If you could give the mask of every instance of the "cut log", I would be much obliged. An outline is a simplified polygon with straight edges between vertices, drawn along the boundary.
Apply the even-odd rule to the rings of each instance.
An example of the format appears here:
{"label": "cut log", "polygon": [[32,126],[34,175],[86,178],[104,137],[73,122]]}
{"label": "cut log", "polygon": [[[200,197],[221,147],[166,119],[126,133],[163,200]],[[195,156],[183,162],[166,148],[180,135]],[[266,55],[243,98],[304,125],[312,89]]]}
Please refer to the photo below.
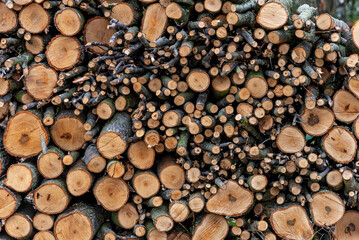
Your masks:
{"label": "cut log", "polygon": [[128,26],[129,26],[135,23],[139,20],[140,16],[140,10],[137,1],[128,1],[119,3],[112,7],[111,12],[111,17]]}
{"label": "cut log", "polygon": [[33,224],[34,228],[38,230],[38,231],[42,231],[51,230],[53,227],[55,219],[53,215],[44,214],[44,213],[39,212],[34,216],[33,220]]}
{"label": "cut log", "polygon": [[359,238],[359,233],[358,229],[359,225],[358,219],[359,215],[358,211],[349,210],[351,211],[346,211],[343,217],[336,223],[334,232],[337,240],[354,240]]}
{"label": "cut log", "polygon": [[120,210],[113,212],[112,211],[112,216],[111,218],[112,220],[116,225],[125,229],[132,229],[137,223],[139,219],[139,215],[136,208],[133,204],[129,203],[127,203],[122,207],[121,206]]}
{"label": "cut log", "polygon": [[97,105],[96,109],[96,113],[100,119],[105,120],[107,120],[111,118],[115,113],[116,109],[112,99],[111,98],[107,98]]}
{"label": "cut log", "polygon": [[6,219],[12,215],[19,207],[21,203],[22,200],[20,195],[18,193],[14,192],[9,189],[5,187],[0,187],[0,197],[2,200],[0,203],[0,219]]}
{"label": "cut log", "polygon": [[127,155],[129,160],[135,167],[139,169],[144,170],[148,169],[152,167],[154,163],[156,154],[154,148],[148,148],[148,147],[144,141],[139,141],[135,143],[131,143],[127,151]]}
{"label": "cut log", "polygon": [[119,178],[117,179],[109,177],[100,178],[94,185],[93,193],[96,198],[96,200],[100,203],[102,207],[109,211],[116,211],[120,209],[127,201],[129,197],[129,190],[127,185],[124,180]]}
{"label": "cut log", "polygon": [[10,188],[16,191],[17,192],[26,192],[31,190],[35,188],[39,185],[41,180],[41,176],[38,171],[34,162],[30,161],[26,161],[26,162],[11,165],[8,169],[6,175],[7,177],[5,181],[5,185]]}
{"label": "cut log", "polygon": [[323,140],[323,147],[326,153],[335,161],[339,163],[347,163],[351,162],[354,158],[356,154],[357,146],[357,142],[355,138],[348,130],[343,127],[334,127],[326,134]]}
{"label": "cut log", "polygon": [[40,231],[38,232],[34,235],[33,240],[56,240],[52,232],[48,231]]}
{"label": "cut log", "polygon": [[0,22],[2,23],[0,27],[0,33],[5,33],[12,32],[16,28],[18,24],[17,15],[14,11],[6,7],[5,3],[1,2],[0,5]]}
{"label": "cut log", "polygon": [[17,113],[9,120],[4,136],[4,147],[8,153],[14,156],[27,158],[36,155],[40,153],[42,149],[41,148],[40,138],[43,137],[48,144],[48,136],[47,132],[42,124],[41,120],[41,116],[36,112],[22,111]]}
{"label": "cut log", "polygon": [[135,190],[137,194],[146,199],[155,196],[158,192],[160,188],[160,182],[155,174],[149,171],[138,171],[140,172],[136,172],[132,180],[132,185]]}
{"label": "cut log", "polygon": [[29,73],[24,82],[27,91],[34,99],[39,100],[44,100],[48,99],[52,96],[53,92],[53,89],[56,87],[58,78],[57,72],[53,69],[46,66],[42,64],[39,64],[34,66],[29,69]]}
{"label": "cut log", "polygon": [[168,212],[168,207],[165,205],[163,205],[157,208],[153,208],[151,211],[151,218],[156,229],[161,232],[167,232],[171,230],[173,228],[174,224],[173,220],[172,219],[169,215]]}
{"label": "cut log", "polygon": [[175,159],[171,156],[167,155],[167,156],[162,157],[161,161],[158,164],[158,176],[162,184],[168,189],[181,189],[181,188],[185,182],[185,172],[183,168],[180,165],[176,164]]}
{"label": "cut log", "polygon": [[305,108],[301,117],[304,121],[305,122],[300,122],[301,125],[304,131],[308,134],[312,136],[321,136],[328,132],[332,127],[334,123],[335,118],[333,112],[329,109],[324,108],[320,107],[314,107],[316,108],[312,109]]}
{"label": "cut log", "polygon": [[112,230],[112,226],[111,226],[110,222],[105,222],[101,227],[97,233],[96,237],[100,239],[107,240],[116,240],[116,233]]}
{"label": "cut log", "polygon": [[230,181],[224,183],[220,181],[221,186],[219,187],[218,192],[209,199],[206,204],[206,207],[209,212],[221,215],[232,217],[237,217],[243,214],[252,206],[254,199],[253,193],[239,185],[238,183],[232,180],[228,180]]}
{"label": "cut log", "polygon": [[[113,29],[107,29],[107,27],[110,23],[108,19],[104,17],[96,17],[87,21],[87,22],[84,28],[84,40],[85,44],[88,44],[92,42],[96,42],[109,44],[111,37],[116,31]],[[107,47],[103,46],[99,47],[98,46],[90,47],[90,51],[94,52],[96,54],[103,54],[107,51]]]}
{"label": "cut log", "polygon": [[250,92],[251,97],[256,98],[260,98],[264,97],[267,93],[268,89],[268,85],[266,80],[264,77],[263,73],[260,71],[256,72],[252,71],[253,72],[248,73],[246,77],[246,81],[245,85],[246,87]]}
{"label": "cut log", "polygon": [[79,41],[76,38],[59,35],[53,38],[52,38],[50,42],[47,47],[46,53],[46,57],[50,66],[59,71],[62,71],[70,69],[74,66],[79,63],[81,54],[81,50]]}
{"label": "cut log", "polygon": [[210,85],[210,78],[208,74],[202,70],[192,70],[187,76],[186,80],[188,84],[189,88],[196,92],[203,92],[207,90]]}
{"label": "cut log", "polygon": [[35,34],[43,32],[48,26],[50,22],[50,18],[48,12],[40,5],[36,3],[31,3],[23,8],[19,14],[19,22],[22,28],[23,28],[28,32]]}
{"label": "cut log", "polygon": [[39,211],[46,214],[58,214],[64,211],[67,207],[71,199],[71,195],[67,192],[66,184],[63,180],[58,178],[59,179],[44,180],[38,188],[34,192],[34,204]]}
{"label": "cut log", "polygon": [[85,152],[85,154],[83,158],[84,163],[85,163],[88,170],[93,173],[99,173],[103,171],[106,167],[107,162],[106,159],[101,156],[97,149],[96,145],[92,144],[88,146]]}
{"label": "cut log", "polygon": [[18,211],[6,220],[5,225],[5,230],[10,236],[15,238],[18,239],[31,239],[34,233],[34,230],[32,224],[32,219],[35,213],[35,212],[31,205],[23,205]]}
{"label": "cut log", "polygon": [[205,206],[205,200],[204,196],[200,193],[195,193],[190,196],[188,201],[188,205],[191,211],[197,213],[201,212]]}
{"label": "cut log", "polygon": [[285,208],[280,208],[272,212],[270,216],[270,222],[274,231],[282,238],[291,239],[312,239],[314,232],[312,225],[305,211],[302,207],[297,205],[293,205]]}
{"label": "cut log", "polygon": [[288,21],[290,14],[291,14],[292,2],[291,0],[274,0],[266,3],[261,7],[259,11],[256,19],[258,24],[267,29],[272,30],[280,28],[284,26]]}
{"label": "cut log", "polygon": [[333,98],[333,105],[332,109],[335,115],[336,119],[342,122],[346,123],[350,123],[354,121],[359,115],[359,100],[352,94],[348,91],[344,90],[338,90],[335,94]]}
{"label": "cut log", "polygon": [[108,175],[112,178],[120,178],[124,175],[126,170],[124,164],[122,162],[115,159],[109,161],[106,168],[107,170]]}
{"label": "cut log", "polygon": [[147,232],[146,236],[148,240],[167,240],[167,234],[166,232],[162,232],[157,229],[156,228],[153,224],[152,221],[147,221],[145,224],[147,231]]}
{"label": "cut log", "polygon": [[50,179],[59,177],[62,173],[64,169],[62,160],[65,155],[64,154],[61,150],[56,147],[52,146],[49,146],[43,153],[38,156],[37,165],[37,167],[41,175],[45,178],[46,178]]}
{"label": "cut log", "polygon": [[224,240],[227,235],[229,230],[229,226],[226,220],[223,216],[221,216],[214,214],[206,214],[202,219],[198,219],[195,223],[192,239],[193,240]]}
{"label": "cut log", "polygon": [[78,10],[74,8],[65,8],[55,13],[54,20],[55,26],[59,32],[63,35],[68,36],[73,36],[80,32],[81,31],[84,24],[85,20],[81,12]]}
{"label": "cut log", "polygon": [[286,153],[294,153],[302,151],[306,144],[305,138],[303,133],[297,128],[292,126],[287,126],[283,128],[282,128],[276,139],[276,141],[278,148],[282,151]]}
{"label": "cut log", "polygon": [[359,98],[359,78],[354,77],[350,77],[348,80],[347,86],[348,90],[352,93],[358,98]]}
{"label": "cut log", "polygon": [[163,7],[158,3],[155,3],[148,6],[144,15],[142,22],[141,31],[144,35],[144,36],[148,41],[152,42],[156,40],[161,37],[167,26],[167,17],[165,8]]}
{"label": "cut log", "polygon": [[59,240],[77,239],[78,240],[91,240],[99,229],[104,221],[104,215],[102,210],[96,207],[82,203],[78,203],[80,204],[75,204],[65,212],[57,217],[54,227],[54,234],[56,239]]}
{"label": "cut log", "polygon": [[[35,55],[39,54],[43,52],[47,43],[47,39],[44,38],[44,37],[37,35],[32,35],[30,40],[25,42],[25,47],[28,52],[34,55]],[[36,57],[35,58],[36,60]]]}
{"label": "cut log", "polygon": [[94,180],[94,176],[87,169],[85,164],[82,160],[78,160],[71,168],[67,174],[66,177],[66,184],[69,192],[74,196],[80,196],[84,194],[89,191],[92,185]]}
{"label": "cut log", "polygon": [[339,196],[332,192],[326,191],[322,191],[312,196],[313,201],[310,204],[311,213],[313,218],[314,223],[320,226],[330,226],[336,224],[343,216],[345,212],[345,207],[343,202]]}
{"label": "cut log", "polygon": [[77,116],[72,112],[64,110],[57,115],[55,121],[54,125],[51,127],[50,131],[51,137],[55,144],[63,150],[68,151],[75,151],[80,149],[85,143],[84,136],[85,132],[84,125],[84,121],[82,116]]}
{"label": "cut log", "polygon": [[183,232],[173,232],[169,234],[168,235],[167,240],[191,240],[190,234],[189,236],[187,233]]}
{"label": "cut log", "polygon": [[98,138],[97,143],[97,147],[102,156],[106,158],[111,159],[116,157],[121,154],[127,149],[128,145],[128,140],[130,136],[131,138],[132,133],[131,128],[131,121],[130,117],[127,113],[121,112],[123,113],[116,113],[112,119],[105,124]]}
{"label": "cut log", "polygon": [[186,201],[176,200],[177,201],[172,201],[169,205],[169,214],[173,221],[178,222],[184,222],[189,217],[190,211],[190,210]]}

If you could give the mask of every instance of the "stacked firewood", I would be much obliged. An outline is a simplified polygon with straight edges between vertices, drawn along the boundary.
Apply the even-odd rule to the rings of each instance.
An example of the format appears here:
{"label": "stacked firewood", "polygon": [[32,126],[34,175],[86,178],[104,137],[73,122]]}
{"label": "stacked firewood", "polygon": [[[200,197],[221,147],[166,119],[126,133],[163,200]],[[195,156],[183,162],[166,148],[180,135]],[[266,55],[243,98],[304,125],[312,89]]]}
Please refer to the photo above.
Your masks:
{"label": "stacked firewood", "polygon": [[306,4],[294,10],[292,0],[237,0],[233,1],[211,0],[200,1],[186,0],[100,0],[96,1],[70,0],[2,0],[0,4],[0,170],[1,177],[0,198],[1,239],[91,240],[141,239],[162,240],[239,239],[243,240],[308,239],[359,239],[359,159],[356,154],[359,135],[359,21],[350,28],[346,23],[327,14],[317,14],[316,9]]}

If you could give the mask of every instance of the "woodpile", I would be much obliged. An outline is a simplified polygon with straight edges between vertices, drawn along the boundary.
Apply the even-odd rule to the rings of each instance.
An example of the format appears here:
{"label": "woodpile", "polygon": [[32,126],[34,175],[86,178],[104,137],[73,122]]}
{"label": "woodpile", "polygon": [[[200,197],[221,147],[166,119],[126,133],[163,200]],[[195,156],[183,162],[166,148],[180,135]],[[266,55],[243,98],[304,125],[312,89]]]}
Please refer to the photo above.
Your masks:
{"label": "woodpile", "polygon": [[350,28],[346,23],[327,14],[317,14],[316,9],[306,4],[294,10],[292,0],[237,0],[233,1],[211,0],[200,1],[186,0],[102,0],[94,1],[72,0],[2,0],[0,4],[0,181],[0,239],[69,240],[105,240],[148,239],[152,240],[287,239],[295,240],[324,239],[353,240],[359,238],[359,161],[357,145],[359,134],[359,21]]}

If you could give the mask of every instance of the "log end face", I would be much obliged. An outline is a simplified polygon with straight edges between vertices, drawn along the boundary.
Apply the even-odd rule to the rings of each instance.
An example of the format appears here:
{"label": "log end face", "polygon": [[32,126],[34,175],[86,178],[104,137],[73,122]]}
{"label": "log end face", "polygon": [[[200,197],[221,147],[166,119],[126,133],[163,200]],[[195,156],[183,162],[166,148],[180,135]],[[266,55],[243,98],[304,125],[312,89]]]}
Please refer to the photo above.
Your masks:
{"label": "log end face", "polygon": [[259,11],[257,17],[257,23],[263,27],[267,29],[273,30],[276,29],[280,28],[287,23],[288,19],[288,14],[284,6],[278,2],[273,1],[264,4]]}

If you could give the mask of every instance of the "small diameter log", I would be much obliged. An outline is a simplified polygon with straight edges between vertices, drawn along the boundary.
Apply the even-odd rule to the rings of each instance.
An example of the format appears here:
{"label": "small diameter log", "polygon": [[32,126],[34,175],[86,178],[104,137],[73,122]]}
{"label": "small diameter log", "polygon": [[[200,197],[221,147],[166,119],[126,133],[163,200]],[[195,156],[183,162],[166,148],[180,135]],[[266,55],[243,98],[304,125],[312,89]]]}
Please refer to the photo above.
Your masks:
{"label": "small diameter log", "polygon": [[191,194],[188,201],[188,205],[191,211],[197,213],[201,212],[205,206],[206,201],[204,197],[201,193],[198,192],[198,193]]}
{"label": "small diameter log", "polygon": [[159,179],[164,186],[168,189],[181,189],[183,185],[185,182],[185,172],[183,168],[175,162],[175,158],[170,155],[169,155],[162,157],[162,158],[158,165],[157,171]]}
{"label": "small diameter log", "polygon": [[166,14],[166,10],[162,5],[158,3],[154,3],[154,4],[149,5],[146,10],[144,16],[142,20],[141,31],[144,35],[144,36],[148,41],[152,42],[156,40],[161,37],[165,30],[167,26],[167,21],[168,19]]}
{"label": "small diameter log", "polygon": [[359,21],[356,21],[356,22],[353,26],[351,30],[351,38],[352,38],[351,40],[355,46],[356,49],[355,52],[358,52],[359,46]]}
{"label": "small diameter log", "polygon": [[203,239],[212,240],[224,239],[227,235],[229,230],[229,226],[226,219],[222,216],[221,216],[214,214],[206,214],[205,216],[201,218],[197,218],[195,223],[194,224],[194,228],[193,233],[192,240],[199,240]]}
{"label": "small diameter log", "polygon": [[124,175],[126,170],[124,164],[122,162],[115,159],[109,161],[106,168],[108,176],[110,176],[112,178],[120,178]]}
{"label": "small diameter log", "polygon": [[314,223],[320,226],[330,226],[336,224],[343,216],[345,212],[345,207],[343,202],[339,196],[332,192],[326,191],[321,192],[317,193],[312,196],[313,201],[310,204],[311,213],[313,218]]}
{"label": "small diameter log", "polygon": [[177,110],[170,110],[165,112],[162,118],[162,121],[163,125],[169,128],[176,127],[180,125],[181,125],[182,122],[181,122],[184,115],[184,112],[180,110],[176,109]]}
{"label": "small diameter log", "polygon": [[5,187],[0,187],[0,200],[1,198],[0,205],[0,219],[6,219],[12,215],[19,207],[21,203],[22,200],[20,195],[18,193],[14,192],[9,189]]}
{"label": "small diameter log", "polygon": [[168,212],[168,207],[165,205],[163,205],[157,208],[152,208],[151,213],[151,218],[156,229],[157,229],[162,232],[167,232],[173,228],[174,224],[173,220],[172,219],[169,215]]}
{"label": "small diameter log", "polygon": [[116,234],[112,229],[111,223],[109,222],[105,222],[100,228],[97,233],[96,236],[98,239],[109,240],[116,240]]}
{"label": "small diameter log", "polygon": [[352,94],[348,91],[344,90],[338,90],[335,94],[333,98],[333,104],[332,109],[335,115],[336,119],[342,122],[346,123],[350,123],[354,121],[359,115],[359,100]]}
{"label": "small diameter log", "polygon": [[291,126],[287,126],[283,128],[282,128],[276,139],[276,142],[278,147],[282,152],[289,153],[294,153],[302,151],[306,144],[306,141],[304,135],[298,128]]}
{"label": "small diameter log", "polygon": [[209,74],[202,70],[192,70],[187,76],[186,80],[190,89],[196,92],[203,92],[207,90],[210,85],[210,79]]}
{"label": "small diameter log", "polygon": [[64,154],[59,148],[52,146],[50,146],[46,148],[48,149],[43,149],[43,153],[38,156],[37,165],[38,170],[43,177],[46,178],[50,179],[59,177],[62,173],[64,169],[62,160],[65,155]]}
{"label": "small diameter log", "polygon": [[231,80],[226,76],[218,76],[211,80],[211,82],[212,90],[216,98],[221,98],[228,94],[231,84]]}
{"label": "small diameter log", "polygon": [[131,203],[127,203],[117,211],[113,212],[112,211],[112,216],[111,218],[113,223],[122,228],[127,229],[132,229],[137,223],[139,219],[139,215],[135,206]]}
{"label": "small diameter log", "polygon": [[157,177],[153,172],[147,171],[138,171],[140,172],[136,172],[132,179],[132,185],[135,190],[137,194],[146,199],[154,196],[159,192],[160,186],[160,182]]}
{"label": "small diameter log", "polygon": [[0,29],[0,33],[5,33],[12,32],[17,27],[18,23],[17,16],[16,12],[6,7],[5,3],[1,2],[0,5],[0,20],[2,24],[1,23]]}
{"label": "small diameter log", "polygon": [[53,90],[57,85],[58,76],[57,72],[53,69],[42,64],[38,64],[30,68],[29,71],[28,75],[25,80],[24,83],[27,91],[34,99],[39,100],[44,100],[48,99],[52,96],[53,92]]}
{"label": "small diameter log", "polygon": [[44,180],[38,188],[34,192],[34,204],[39,211],[46,214],[58,214],[64,211],[67,207],[71,199],[71,195],[68,193],[65,182],[61,179],[57,178],[59,179]]}
{"label": "small diameter log", "polygon": [[132,136],[131,123],[131,119],[128,113],[122,112],[120,113],[116,113],[112,119],[106,123],[102,129],[97,141],[97,147],[102,156],[106,158],[111,159],[116,157],[124,152],[127,148],[128,144],[128,139]]}
{"label": "small diameter log", "polygon": [[106,176],[99,179],[95,184],[93,188],[93,193],[96,199],[102,206],[104,208],[109,211],[116,211],[120,209],[127,201],[129,197],[129,190],[127,185],[124,180],[119,178],[117,179]]}
{"label": "small diameter log", "polygon": [[354,240],[359,238],[359,233],[358,229],[359,225],[359,211],[350,210],[345,212],[344,216],[336,223],[334,231],[336,239],[341,240]]}
{"label": "small diameter log", "polygon": [[74,66],[79,63],[81,52],[80,42],[76,38],[59,35],[53,38],[52,38],[50,42],[47,47],[46,53],[46,57],[50,66],[59,71],[63,71],[69,69],[70,69]]}
{"label": "small diameter log", "polygon": [[34,235],[33,240],[56,240],[52,232],[48,231],[40,231],[38,232]]}
{"label": "small diameter log", "polygon": [[85,143],[84,136],[85,132],[84,125],[84,120],[82,116],[76,116],[72,111],[68,110],[64,110],[58,114],[55,121],[50,130],[51,137],[55,144],[63,150],[68,151],[75,151],[80,149]]}
{"label": "small diameter log", "polygon": [[188,233],[182,232],[172,232],[168,234],[167,240],[191,240],[191,239],[190,235],[186,234]]}
{"label": "small diameter log", "polygon": [[306,61],[306,59],[308,59],[310,55],[312,46],[312,43],[311,43],[307,41],[303,41],[295,47],[293,49],[291,53],[291,57],[294,62],[298,63],[302,63]]}
{"label": "small diameter log", "polygon": [[73,36],[80,32],[81,31],[85,21],[84,17],[80,11],[74,8],[64,8],[55,13],[54,20],[54,21],[56,29],[62,34],[66,36]]}
{"label": "small diameter log", "polygon": [[39,212],[33,217],[33,224],[34,228],[38,230],[38,231],[42,231],[51,230],[53,227],[55,220],[54,216],[46,214]]}
{"label": "small diameter log", "polygon": [[50,22],[50,17],[48,12],[39,4],[35,3],[31,3],[22,9],[19,15],[19,22],[22,28],[24,28],[26,31],[34,34],[43,32],[48,26]]}
{"label": "small diameter log", "polygon": [[328,173],[326,176],[326,181],[329,187],[334,190],[337,191],[341,189],[342,189],[343,185],[343,180],[342,173],[340,171],[336,170],[333,170],[329,172]]}
{"label": "small diameter log", "polygon": [[[42,37],[43,36],[36,35],[32,35],[30,40],[25,42],[25,47],[28,52],[34,55],[36,55],[41,54],[44,50],[47,43],[47,39]],[[37,57],[34,57],[35,62],[39,62],[37,60]]]}
{"label": "small diameter log", "polygon": [[266,3],[261,7],[257,15],[257,16],[256,20],[258,24],[267,29],[272,30],[277,29],[282,27],[287,23],[291,13],[292,3],[293,5],[292,1],[288,0],[274,0]]}
{"label": "small diameter log", "polygon": [[115,107],[113,100],[111,98],[107,98],[97,105],[96,109],[96,113],[100,119],[104,120],[108,120],[109,119],[114,115],[116,110]]}
{"label": "small diameter log", "polygon": [[264,97],[267,93],[268,89],[268,85],[266,80],[262,72],[262,71],[255,72],[253,71],[249,73],[248,73],[246,77],[246,81],[245,85],[246,87],[250,92],[251,97],[256,98],[256,99]]}
{"label": "small diameter log", "polygon": [[[115,29],[108,29],[107,26],[110,25],[110,21],[107,18],[103,17],[96,17],[87,21],[87,22],[84,28],[84,40],[85,44],[89,44],[92,42],[96,42],[109,44],[111,37],[116,31]],[[95,46],[90,48],[90,51],[94,52],[96,54],[103,54],[108,50],[107,47],[103,46],[99,47],[100,46]]]}
{"label": "small diameter log", "polygon": [[162,232],[157,229],[156,228],[153,223],[152,221],[147,221],[145,224],[146,229],[147,231],[146,238],[149,240],[167,240],[167,234],[166,232]]}
{"label": "small diameter log", "polygon": [[190,210],[186,201],[176,200],[177,201],[172,201],[169,205],[169,214],[172,219],[176,222],[181,222],[185,221],[188,217],[190,213]]}
{"label": "small diameter log", "polygon": [[67,174],[66,177],[66,184],[69,192],[74,196],[80,196],[84,194],[89,191],[91,187],[94,180],[94,176],[87,169],[85,164],[82,160],[78,160],[71,168]]}
{"label": "small diameter log", "polygon": [[6,220],[5,225],[5,230],[8,235],[17,239],[31,239],[34,233],[34,231],[32,223],[32,219],[35,213],[35,211],[31,205],[24,204],[21,207],[18,211]]}
{"label": "small diameter log", "polygon": [[26,161],[26,162],[15,164],[13,164],[8,168],[6,176],[5,185],[10,188],[16,191],[17,192],[26,192],[31,190],[35,188],[39,185],[41,180],[41,176],[38,171],[34,162],[30,161]]}
{"label": "small diameter log", "polygon": [[17,113],[12,117],[10,119],[7,125],[3,140],[5,149],[8,153],[14,156],[27,158],[38,154],[42,151],[40,141],[41,135],[45,140],[48,144],[48,136],[47,132],[42,124],[40,115],[34,111],[34,113],[27,111],[22,111]]}
{"label": "small diameter log", "polygon": [[348,130],[343,127],[334,127],[326,134],[323,140],[322,144],[325,151],[332,159],[338,163],[347,163],[351,162],[354,158],[356,154],[357,146],[357,142],[354,136]]}
{"label": "small diameter log", "polygon": [[84,156],[82,160],[84,161],[88,170],[93,173],[99,173],[103,171],[106,167],[107,162],[105,158],[101,156],[97,149],[96,145],[92,144],[86,148]]}
{"label": "small diameter log", "polygon": [[111,17],[128,26],[129,26],[135,23],[139,20],[141,11],[138,6],[137,1],[133,1],[121,2],[112,7],[111,12]]}
{"label": "small diameter log", "polygon": [[59,240],[77,239],[78,240],[91,240],[97,232],[104,221],[104,217],[103,210],[98,207],[87,205],[83,203],[78,203],[80,204],[75,204],[70,208],[66,210],[63,214],[59,215],[55,223],[54,228],[54,234],[56,239]]}
{"label": "small diameter log", "polygon": [[335,119],[335,117],[333,113],[330,109],[319,107],[314,107],[316,108],[312,109],[305,108],[301,117],[304,122],[301,121],[300,123],[304,131],[308,134],[312,136],[321,136],[328,132],[332,127],[334,123]]}
{"label": "small diameter log", "polygon": [[137,141],[139,142],[131,143],[127,151],[127,155],[129,160],[135,167],[139,169],[144,170],[148,169],[152,167],[154,163],[156,154],[154,148],[149,148],[145,142],[143,141]]}
{"label": "small diameter log", "polygon": [[358,99],[359,95],[359,78],[355,77],[350,77],[348,80],[347,84],[346,84],[349,91],[353,93]]}
{"label": "small diameter log", "polygon": [[217,182],[219,186],[218,192],[209,199],[206,204],[206,207],[209,212],[221,215],[232,217],[236,217],[240,216],[246,212],[252,205],[254,200],[254,196],[252,192],[240,186],[236,181],[230,180],[224,183],[217,178]]}
{"label": "small diameter log", "polygon": [[274,44],[279,44],[289,42],[292,40],[292,33],[290,31],[280,30],[275,30],[277,31],[272,31],[267,34],[269,35],[267,35],[270,42]]}
{"label": "small diameter log", "polygon": [[298,205],[294,205],[286,208],[280,208],[272,212],[270,216],[270,222],[275,233],[282,238],[291,239],[312,239],[314,232],[312,225],[310,221],[304,208]]}

